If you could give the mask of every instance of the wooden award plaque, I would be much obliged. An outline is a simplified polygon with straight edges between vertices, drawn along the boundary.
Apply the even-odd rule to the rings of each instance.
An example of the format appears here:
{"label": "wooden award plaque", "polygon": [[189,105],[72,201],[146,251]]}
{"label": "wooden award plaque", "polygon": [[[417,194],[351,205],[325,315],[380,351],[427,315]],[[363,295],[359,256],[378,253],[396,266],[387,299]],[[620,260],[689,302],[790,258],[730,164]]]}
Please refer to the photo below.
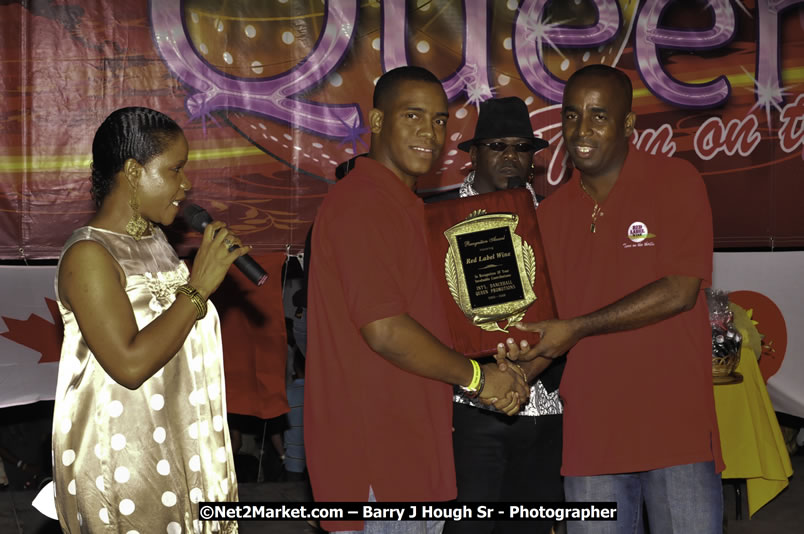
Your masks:
{"label": "wooden award plaque", "polygon": [[538,334],[521,331],[510,326],[517,322],[535,322],[556,317],[555,305],[544,256],[541,238],[531,195],[526,189],[513,189],[432,203],[425,206],[431,260],[446,313],[455,350],[471,357],[485,356],[495,352],[498,343],[510,337],[517,340],[526,339],[534,346],[539,340]]}

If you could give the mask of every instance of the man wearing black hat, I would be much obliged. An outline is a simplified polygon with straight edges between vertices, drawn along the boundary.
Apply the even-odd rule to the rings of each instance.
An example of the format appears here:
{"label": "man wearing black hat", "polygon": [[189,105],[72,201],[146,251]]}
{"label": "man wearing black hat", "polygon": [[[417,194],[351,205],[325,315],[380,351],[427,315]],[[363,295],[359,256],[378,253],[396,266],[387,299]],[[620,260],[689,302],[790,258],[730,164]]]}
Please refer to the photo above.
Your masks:
{"label": "man wearing black hat", "polygon": [[[564,360],[557,361],[541,374],[546,360],[538,359],[522,366],[531,381],[530,399],[518,414],[511,417],[459,395],[454,396],[453,425],[455,429],[453,440],[459,501],[486,502],[511,501],[563,501],[562,483],[560,474],[562,439],[562,405],[557,392]],[[518,96],[486,100],[481,105],[474,137],[459,144],[457,148],[470,153],[473,169],[466,178],[455,196],[465,197],[518,187],[526,187],[533,197],[534,207],[538,205],[540,199],[532,188],[533,159],[535,152],[548,146],[548,142],[534,136],[526,104]],[[549,533],[553,524],[548,521],[514,521],[504,522],[463,520],[446,523],[445,533],[505,533],[510,532]],[[535,220],[535,211],[527,214],[519,214],[525,224],[529,217]],[[447,195],[439,195],[437,199],[442,200]]]}
{"label": "man wearing black hat", "polygon": [[473,170],[467,177],[461,187],[460,192],[461,197],[517,187],[526,187],[534,196],[534,205],[538,204],[530,182],[532,178],[534,153],[548,146],[547,141],[534,137],[525,103],[519,97],[508,97],[487,100],[481,104],[474,137],[459,144],[458,148],[470,154]]}

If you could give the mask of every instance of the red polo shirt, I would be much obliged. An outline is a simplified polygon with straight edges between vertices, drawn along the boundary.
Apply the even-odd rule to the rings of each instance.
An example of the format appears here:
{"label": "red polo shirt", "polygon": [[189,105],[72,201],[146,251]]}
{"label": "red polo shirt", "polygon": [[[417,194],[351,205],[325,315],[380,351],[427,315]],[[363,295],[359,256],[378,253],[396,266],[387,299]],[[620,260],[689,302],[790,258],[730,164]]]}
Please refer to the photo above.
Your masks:
{"label": "red polo shirt", "polygon": [[686,275],[704,280],[695,308],[645,328],[583,338],[570,352],[560,388],[564,404],[564,441],[562,475],[581,476],[630,472],[715,460],[719,471],[723,469],[714,404],[711,365],[711,333],[703,288],[711,285],[713,241],[711,211],[705,186],[697,170],[685,160],[653,156],[631,148],[616,184],[601,207],[603,214],[597,220],[595,233],[589,232],[595,202],[580,187],[579,172],[541,204],[537,214],[560,318],[569,318],[593,312],[666,275]]}
{"label": "red polo shirt", "polygon": [[[329,192],[318,212],[313,231],[309,284],[308,343],[304,414],[306,455],[316,501],[367,501],[370,485],[379,501],[444,501],[457,496],[451,438],[452,389],[449,385],[401,370],[371,349],[365,342],[358,329],[371,322],[406,312],[445,344],[449,344],[449,332],[430,262],[422,201],[384,166],[369,158],[359,158],[353,171]],[[324,529],[362,529],[362,522],[324,522]]]}

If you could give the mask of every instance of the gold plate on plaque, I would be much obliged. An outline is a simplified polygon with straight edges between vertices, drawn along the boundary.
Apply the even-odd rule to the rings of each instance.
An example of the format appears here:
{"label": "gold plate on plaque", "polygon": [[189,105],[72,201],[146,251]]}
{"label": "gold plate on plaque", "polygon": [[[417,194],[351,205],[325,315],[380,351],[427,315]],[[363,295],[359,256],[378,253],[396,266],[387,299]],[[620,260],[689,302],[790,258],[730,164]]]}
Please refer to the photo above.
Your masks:
{"label": "gold plate on plaque", "polygon": [[[484,210],[476,210],[465,220],[446,230],[444,234],[450,244],[445,259],[445,276],[450,293],[460,309],[473,324],[485,330],[507,332],[509,327],[523,318],[527,309],[537,298],[533,290],[536,270],[534,254],[530,245],[515,233],[519,218],[516,214],[508,213],[487,214]],[[502,328],[498,323],[507,319],[506,325]]]}

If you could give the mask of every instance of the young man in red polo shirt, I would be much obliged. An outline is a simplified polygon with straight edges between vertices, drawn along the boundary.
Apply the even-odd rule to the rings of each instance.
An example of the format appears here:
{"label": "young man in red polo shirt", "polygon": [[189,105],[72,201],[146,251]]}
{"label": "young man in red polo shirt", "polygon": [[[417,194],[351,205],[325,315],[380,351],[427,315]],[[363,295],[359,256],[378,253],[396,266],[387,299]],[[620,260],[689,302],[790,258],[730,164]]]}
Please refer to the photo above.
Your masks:
{"label": "young man in red polo shirt", "polygon": [[[450,348],[449,332],[428,252],[423,202],[414,192],[417,177],[427,172],[439,157],[444,143],[448,116],[447,99],[439,80],[428,71],[417,67],[401,67],[382,75],[375,88],[374,105],[368,116],[372,134],[369,156],[357,160],[354,170],[332,188],[319,209],[313,230],[308,302],[308,349],[304,412],[306,458],[316,501],[447,501],[457,496],[451,438],[452,385],[465,386],[507,413],[515,413],[527,397],[526,384],[514,370],[500,371],[495,364],[481,367]],[[365,522],[366,533],[440,533],[444,522]],[[340,531],[364,528],[363,521],[321,522],[325,529]]]}
{"label": "young man in red polo shirt", "polygon": [[520,326],[542,334],[540,343],[523,353],[509,340],[510,356],[529,359],[539,356],[553,358],[570,350],[560,389],[564,404],[563,471],[567,501],[617,501],[617,522],[568,522],[569,533],[634,533],[640,531],[642,503],[646,504],[651,533],[720,533],[722,529],[722,490],[719,472],[723,470],[711,380],[711,333],[703,288],[711,283],[713,238],[711,212],[704,183],[696,169],[684,160],[650,155],[628,146],[636,116],[631,110],[632,83],[624,73],[599,64],[576,71],[565,86],[562,116],[563,137],[575,168],[571,179],[541,204],[537,213],[560,319]]}

